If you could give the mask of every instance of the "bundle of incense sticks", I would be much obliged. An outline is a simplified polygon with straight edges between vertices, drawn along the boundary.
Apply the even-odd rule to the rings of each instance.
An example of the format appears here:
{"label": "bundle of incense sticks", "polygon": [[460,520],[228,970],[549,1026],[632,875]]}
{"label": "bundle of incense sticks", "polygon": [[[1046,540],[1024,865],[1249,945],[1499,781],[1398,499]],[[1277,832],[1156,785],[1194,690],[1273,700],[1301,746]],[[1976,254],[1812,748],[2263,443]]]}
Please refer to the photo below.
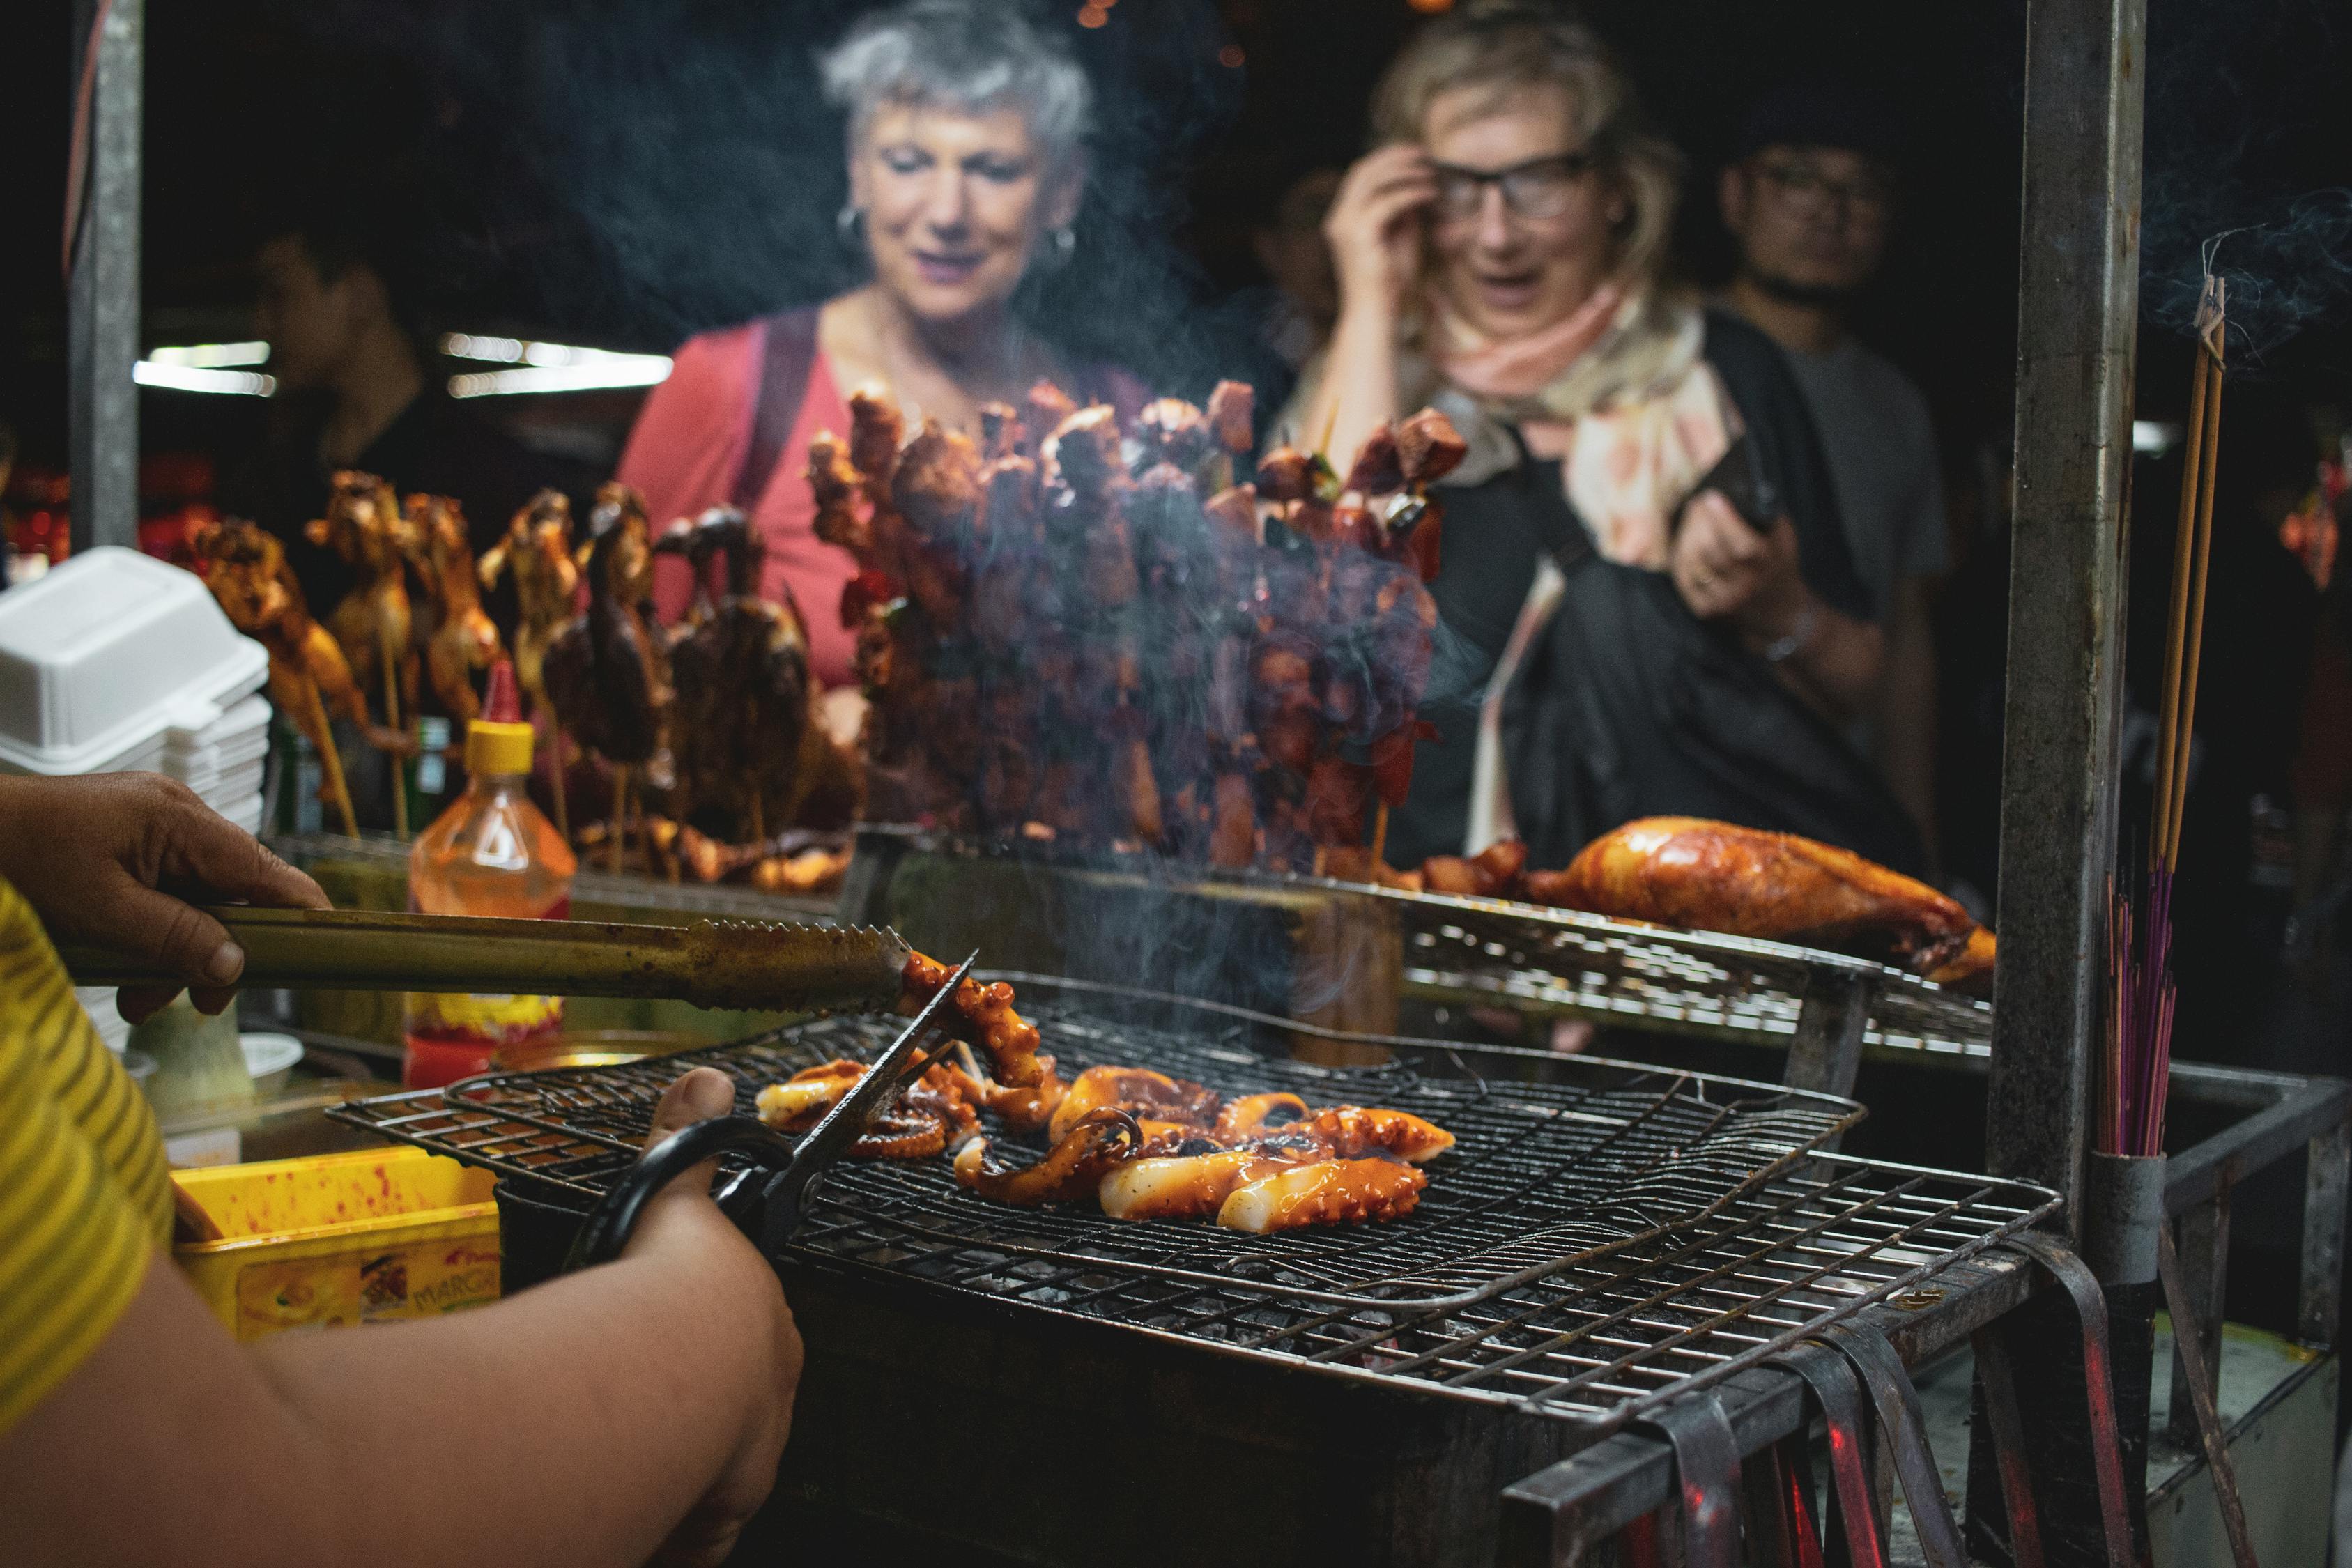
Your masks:
{"label": "bundle of incense sticks", "polygon": [[2196,705],[2210,542],[2223,372],[2225,289],[2221,279],[2208,272],[2200,302],[2185,460],[2179,510],[2146,881],[2140,900],[2110,883],[2109,971],[2106,1069],[2100,1106],[2099,1142],[2103,1152],[2136,1155],[2162,1153],[2175,998],[2171,955],[2173,880],[2178,868]]}

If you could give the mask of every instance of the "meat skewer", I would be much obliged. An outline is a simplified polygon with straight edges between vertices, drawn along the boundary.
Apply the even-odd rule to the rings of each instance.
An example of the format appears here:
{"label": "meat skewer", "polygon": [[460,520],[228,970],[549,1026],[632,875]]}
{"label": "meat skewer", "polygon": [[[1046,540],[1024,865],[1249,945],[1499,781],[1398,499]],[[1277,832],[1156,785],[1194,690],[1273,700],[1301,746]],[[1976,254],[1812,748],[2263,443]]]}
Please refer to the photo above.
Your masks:
{"label": "meat skewer", "polygon": [[641,501],[628,487],[610,483],[601,489],[591,521],[591,537],[577,559],[591,593],[587,607],[557,636],[546,653],[543,668],[548,692],[563,724],[584,746],[603,756],[614,771],[612,865],[622,864],[633,771],[655,759],[672,698],[663,645],[651,629],[646,611],[651,581],[651,541]]}
{"label": "meat skewer", "polygon": [[425,586],[435,623],[425,640],[426,678],[446,709],[460,727],[478,716],[481,704],[472,684],[473,671],[486,671],[505,654],[497,627],[480,605],[480,584],[464,517],[454,500],[420,494],[409,497],[401,545]]}
{"label": "meat skewer", "polygon": [[511,519],[506,536],[478,563],[478,578],[484,590],[493,589],[502,574],[513,574],[520,615],[514,638],[514,662],[519,680],[538,715],[547,722],[552,744],[552,801],[558,832],[569,842],[564,733],[546,689],[544,665],[550,646],[572,618],[579,576],[572,552],[572,520],[569,500],[561,490],[542,489]]}
{"label": "meat skewer", "polygon": [[[412,640],[413,618],[404,567],[405,525],[390,486],[376,476],[343,469],[333,476],[326,515],[305,524],[305,536],[313,543],[332,549],[356,574],[356,585],[331,612],[326,622],[361,689],[380,675],[386,732],[401,733],[403,710],[415,711],[419,663]],[[404,782],[395,749],[392,800],[395,834],[404,841],[408,836]]]}

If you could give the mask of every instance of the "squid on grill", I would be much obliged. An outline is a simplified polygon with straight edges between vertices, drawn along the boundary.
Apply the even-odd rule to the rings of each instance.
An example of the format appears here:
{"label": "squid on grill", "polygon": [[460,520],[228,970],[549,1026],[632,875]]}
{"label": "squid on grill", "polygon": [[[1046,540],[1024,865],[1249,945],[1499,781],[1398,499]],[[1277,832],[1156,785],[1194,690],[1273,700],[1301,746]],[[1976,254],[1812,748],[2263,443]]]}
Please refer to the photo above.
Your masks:
{"label": "squid on grill", "polygon": [[982,1136],[968,1142],[955,1160],[956,1181],[992,1201],[1023,1206],[1071,1201],[1095,1193],[1102,1177],[1131,1157],[1142,1136],[1135,1118],[1125,1110],[1106,1105],[1078,1119],[1039,1162],[1025,1168],[1009,1168],[991,1158],[989,1141]]}
{"label": "squid on grill", "polygon": [[1244,1096],[1229,1101],[1217,1115],[1213,1129],[1220,1136],[1235,1137],[1258,1133],[1271,1125],[1284,1127],[1305,1121],[1313,1114],[1304,1099],[1293,1092],[1281,1091]]}
{"label": "squid on grill", "polygon": [[1100,1107],[1116,1106],[1139,1118],[1206,1129],[1216,1114],[1220,1098],[1216,1090],[1146,1068],[1102,1066],[1085,1070],[1072,1082],[1049,1124],[1049,1135],[1058,1139],[1080,1118]]}
{"label": "squid on grill", "polygon": [[1327,1160],[1291,1167],[1234,1187],[1216,1210],[1218,1225],[1258,1234],[1317,1225],[1391,1219],[1411,1212],[1429,1178],[1415,1166],[1383,1157]]}
{"label": "squid on grill", "polygon": [[1293,1168],[1294,1163],[1255,1148],[1248,1147],[1194,1154],[1136,1159],[1102,1177],[1097,1194],[1104,1213],[1114,1219],[1131,1220],[1192,1218],[1214,1213],[1236,1187]]}
{"label": "squid on grill", "polygon": [[1026,1133],[1045,1129],[1070,1087],[1057,1076],[1055,1056],[1042,1053],[1035,1058],[1042,1073],[1038,1084],[1021,1089],[999,1084],[983,1074],[966,1043],[957,1042],[958,1064],[943,1064],[940,1069],[956,1075],[962,1098],[971,1104],[997,1114],[1012,1131]]}
{"label": "squid on grill", "polygon": [[1390,1109],[1341,1106],[1320,1111],[1296,1131],[1320,1142],[1340,1159],[1353,1159],[1369,1153],[1385,1152],[1416,1164],[1425,1163],[1454,1145],[1454,1134],[1419,1116]]}

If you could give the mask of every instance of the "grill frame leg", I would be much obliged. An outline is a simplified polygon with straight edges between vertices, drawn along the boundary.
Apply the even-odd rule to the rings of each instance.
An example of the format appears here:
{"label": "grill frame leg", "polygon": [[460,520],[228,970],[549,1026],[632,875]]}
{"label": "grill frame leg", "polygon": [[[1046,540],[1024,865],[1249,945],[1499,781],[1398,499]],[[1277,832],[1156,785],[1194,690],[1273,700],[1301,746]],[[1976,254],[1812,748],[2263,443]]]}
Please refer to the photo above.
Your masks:
{"label": "grill frame leg", "polygon": [[1822,1336],[1845,1357],[1871,1394],[1882,1432],[1892,1453],[1923,1552],[1930,1568],[1969,1568],[1969,1560],[1936,1464],[1926,1440],[1924,1415],[1907,1371],[1884,1336],[1860,1323],[1833,1324]]}
{"label": "grill frame leg", "polygon": [[1738,1441],[1719,1397],[1704,1389],[1668,1403],[1643,1423],[1665,1437],[1674,1449],[1683,1563],[1686,1568],[1739,1568],[1741,1539],[1740,1493],[1741,1464]]}

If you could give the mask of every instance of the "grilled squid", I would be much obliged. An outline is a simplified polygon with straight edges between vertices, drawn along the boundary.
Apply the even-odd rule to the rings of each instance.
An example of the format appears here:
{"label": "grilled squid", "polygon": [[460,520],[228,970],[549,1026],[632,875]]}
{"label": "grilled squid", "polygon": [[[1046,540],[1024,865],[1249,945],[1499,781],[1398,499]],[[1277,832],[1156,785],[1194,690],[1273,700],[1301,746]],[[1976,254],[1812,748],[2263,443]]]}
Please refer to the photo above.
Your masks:
{"label": "grilled squid", "polygon": [[1112,1218],[1129,1220],[1192,1218],[1213,1213],[1237,1186],[1291,1169],[1295,1162],[1248,1147],[1180,1156],[1137,1159],[1104,1175],[1097,1192],[1103,1212]]}
{"label": "grilled squid", "polygon": [[1105,1105],[1123,1109],[1138,1117],[1207,1128],[1216,1114],[1220,1097],[1214,1089],[1144,1068],[1105,1066],[1087,1069],[1075,1079],[1050,1120],[1049,1134],[1058,1140],[1078,1119]]}
{"label": "grilled squid", "polygon": [[[985,1050],[993,1064],[995,1080],[1003,1085],[1017,1089],[1037,1087],[1045,1075],[1036,1055],[1041,1040],[1039,1031],[1013,1011],[1013,987],[1001,981],[984,985],[968,977],[958,987],[950,1004],[953,1016],[948,1032]],[[944,986],[954,969],[919,952],[913,952],[903,966],[901,1011],[912,1016]]]}
{"label": "grilled squid", "polygon": [[1322,1110],[1295,1131],[1318,1140],[1339,1159],[1353,1159],[1374,1152],[1390,1153],[1414,1163],[1423,1163],[1453,1146],[1456,1139],[1450,1131],[1413,1114],[1392,1110],[1343,1106]]}
{"label": "grilled squid", "polygon": [[1258,1134],[1270,1127],[1286,1127],[1307,1120],[1313,1113],[1302,1097],[1287,1091],[1247,1095],[1228,1102],[1219,1113],[1213,1127],[1219,1135],[1230,1138]]}
{"label": "grilled squid", "polygon": [[994,1112],[1015,1132],[1031,1132],[1045,1128],[1070,1086],[1057,1076],[1055,1057],[1044,1053],[1035,1058],[1041,1072],[1038,1083],[1026,1089],[1010,1088],[997,1083],[982,1072],[966,1044],[957,1042],[957,1064],[942,1064],[942,1070],[955,1074],[962,1098],[978,1108]]}
{"label": "grilled squid", "polygon": [[1142,1136],[1134,1116],[1115,1107],[1099,1107],[1078,1119],[1039,1162],[1024,1169],[1009,1169],[991,1160],[986,1138],[972,1138],[957,1156],[954,1166],[957,1182],[986,1198],[1004,1204],[1027,1206],[1074,1200],[1095,1192],[1103,1175],[1131,1157]]}
{"label": "grilled squid", "polygon": [[760,1090],[755,1100],[755,1110],[762,1121],[783,1131],[804,1131],[849,1092],[866,1071],[864,1064],[843,1058],[798,1072],[784,1083],[770,1085]]}
{"label": "grilled squid", "polygon": [[1294,1166],[1234,1187],[1217,1207],[1218,1225],[1258,1234],[1322,1224],[1390,1219],[1411,1212],[1429,1178],[1415,1167],[1389,1158],[1327,1160]]}

